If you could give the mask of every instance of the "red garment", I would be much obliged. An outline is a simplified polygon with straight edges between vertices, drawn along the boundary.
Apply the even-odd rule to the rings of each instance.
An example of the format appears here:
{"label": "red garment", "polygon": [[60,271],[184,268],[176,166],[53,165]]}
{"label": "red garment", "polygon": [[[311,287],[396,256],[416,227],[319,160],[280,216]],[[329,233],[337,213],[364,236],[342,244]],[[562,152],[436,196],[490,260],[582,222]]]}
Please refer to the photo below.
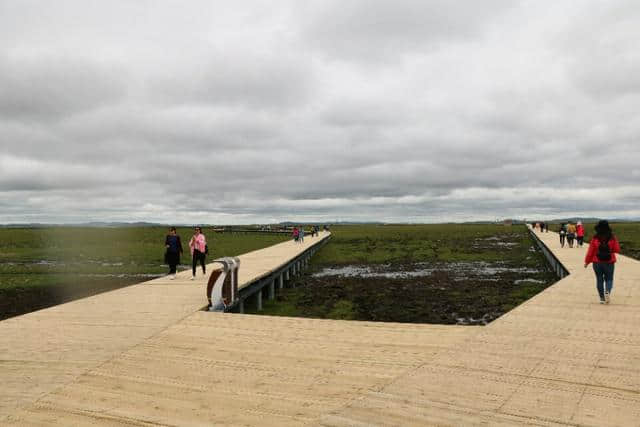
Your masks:
{"label": "red garment", "polygon": [[576,227],[576,232],[578,237],[583,237],[585,233],[584,231],[584,227],[582,224],[578,224]]}
{"label": "red garment", "polygon": [[618,240],[613,236],[609,239],[608,243],[611,254],[611,259],[608,261],[600,261],[597,257],[598,249],[600,242],[597,237],[594,236],[591,240],[585,259],[584,263],[587,264],[595,262],[606,263],[616,263],[616,258],[615,254],[620,252],[620,248]]}

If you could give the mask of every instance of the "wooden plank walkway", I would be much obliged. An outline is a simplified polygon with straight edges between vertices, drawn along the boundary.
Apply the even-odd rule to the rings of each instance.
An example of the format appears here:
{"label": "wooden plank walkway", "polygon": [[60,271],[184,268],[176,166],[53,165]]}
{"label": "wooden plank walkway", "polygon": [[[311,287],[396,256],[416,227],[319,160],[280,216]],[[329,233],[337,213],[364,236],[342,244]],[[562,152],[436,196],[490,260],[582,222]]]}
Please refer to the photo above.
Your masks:
{"label": "wooden plank walkway", "polygon": [[[167,276],[5,320],[0,323],[0,422],[19,407],[32,403],[41,397],[134,346],[138,345],[204,307],[207,302],[205,292],[205,277],[198,268],[196,280],[190,281],[191,270],[179,273],[174,281]],[[322,239],[329,237],[331,233],[322,233],[316,238],[307,237],[303,245],[288,241],[242,255],[239,276],[239,287],[243,287],[294,258]],[[219,268],[219,264],[208,264],[208,271]]]}
{"label": "wooden plank walkway", "polygon": [[[555,233],[544,233],[541,237],[572,274],[486,327],[446,326],[318,320],[197,312],[166,322],[145,338],[144,333],[115,349],[118,344],[99,340],[75,358],[66,359],[67,364],[85,363],[81,369],[69,374],[65,365],[52,362],[54,351],[64,347],[65,333],[39,329],[24,330],[23,341],[14,336],[12,354],[5,358],[7,327],[0,321],[1,352],[0,377],[21,381],[30,372],[46,375],[48,363],[66,377],[51,387],[48,382],[35,391],[21,388],[26,395],[19,408],[6,406],[6,390],[1,390],[6,425],[304,425],[344,426],[373,425],[640,425],[640,262],[619,256],[611,305],[599,305],[592,271],[581,268],[585,249],[560,249]],[[118,331],[104,338],[108,341],[129,339],[125,323]],[[95,316],[102,323],[124,313],[101,312]],[[31,350],[43,354],[43,348],[52,353],[41,360],[26,357]],[[98,343],[109,348],[110,355],[95,362],[101,350]],[[155,320],[139,315],[142,325]],[[149,316],[162,316],[154,311]]]}

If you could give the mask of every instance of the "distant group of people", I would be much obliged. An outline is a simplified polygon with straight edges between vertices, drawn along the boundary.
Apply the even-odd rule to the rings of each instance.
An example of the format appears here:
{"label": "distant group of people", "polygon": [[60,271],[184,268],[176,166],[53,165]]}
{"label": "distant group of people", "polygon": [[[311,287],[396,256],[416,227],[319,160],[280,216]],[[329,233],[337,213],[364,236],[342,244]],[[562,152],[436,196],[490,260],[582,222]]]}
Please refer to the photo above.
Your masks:
{"label": "distant group of people", "polygon": [[[164,258],[165,264],[169,264],[169,279],[172,280],[176,279],[177,267],[180,263],[181,256],[183,255],[183,248],[181,239],[177,232],[176,227],[170,227],[169,232],[165,238],[165,253]],[[189,246],[192,260],[192,275],[191,280],[195,280],[198,263],[201,266],[203,275],[206,275],[206,257],[209,251],[205,235],[203,234],[200,226],[194,227],[194,233],[189,242]],[[293,232],[294,242],[303,243],[305,234],[304,228],[302,227],[294,227]],[[311,237],[318,236],[320,228],[316,225],[311,227]],[[328,226],[324,225],[324,230],[328,231]]]}
{"label": "distant group of people", "polygon": [[538,229],[541,232],[547,232],[549,231],[548,226],[548,224],[544,222],[536,222],[531,224],[534,229]]}
{"label": "distant group of people", "polygon": [[[616,259],[616,253],[620,253],[620,247],[618,239],[614,234],[607,220],[600,220],[595,227],[595,235],[591,238],[587,252],[584,261],[584,268],[586,268],[591,264],[596,277],[596,287],[600,300],[600,304],[609,304],[612,290]],[[562,248],[566,244],[571,248],[575,247],[580,248],[583,246],[585,235],[585,228],[581,221],[577,221],[575,224],[569,221],[560,224],[559,233],[560,244]],[[548,227],[544,222],[532,223],[532,227],[542,232],[548,232]]]}
{"label": "distant group of people", "polygon": [[570,248],[574,248],[574,242],[576,242],[576,247],[582,247],[584,242],[585,233],[585,229],[581,221],[577,221],[576,225],[571,222],[561,223],[559,231],[559,236],[561,247],[564,247],[566,242]]}
{"label": "distant group of people", "polygon": [[302,227],[298,228],[298,226],[294,227],[292,232],[293,240],[298,243],[303,243],[304,241],[304,228]]}
{"label": "distant group of people", "polygon": [[[203,275],[206,275],[206,256],[209,250],[205,236],[202,232],[201,227],[197,226],[194,229],[194,233],[189,242],[189,246],[192,258],[192,275],[191,280],[194,280],[196,276],[196,269],[198,262],[201,266]],[[169,265],[169,269],[170,280],[175,279],[177,266],[180,262],[180,258],[183,253],[183,249],[181,239],[177,232],[175,227],[171,227],[168,234],[165,239],[165,263]]]}
{"label": "distant group of people", "polygon": [[[297,227],[299,226],[295,226],[292,231],[292,235],[294,242],[301,243],[305,242],[304,241],[305,232],[303,226]],[[315,225],[314,224],[311,228],[311,237],[314,237],[319,236],[319,230],[320,230],[319,226]],[[328,230],[327,226],[323,226],[325,227],[325,231]]]}

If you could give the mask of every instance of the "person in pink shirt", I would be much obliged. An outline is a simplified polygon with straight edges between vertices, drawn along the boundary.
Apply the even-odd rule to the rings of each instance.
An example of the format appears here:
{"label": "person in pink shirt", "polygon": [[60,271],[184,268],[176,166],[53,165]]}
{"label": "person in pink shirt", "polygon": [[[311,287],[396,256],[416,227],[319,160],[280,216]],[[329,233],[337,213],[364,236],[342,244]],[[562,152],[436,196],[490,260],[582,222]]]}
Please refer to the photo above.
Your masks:
{"label": "person in pink shirt", "polygon": [[206,273],[205,259],[207,250],[207,245],[205,236],[202,233],[200,227],[195,227],[195,232],[190,241],[189,244],[192,256],[192,276],[191,280],[194,280],[196,275],[196,267],[199,261],[200,265],[201,264],[203,275],[207,274]]}

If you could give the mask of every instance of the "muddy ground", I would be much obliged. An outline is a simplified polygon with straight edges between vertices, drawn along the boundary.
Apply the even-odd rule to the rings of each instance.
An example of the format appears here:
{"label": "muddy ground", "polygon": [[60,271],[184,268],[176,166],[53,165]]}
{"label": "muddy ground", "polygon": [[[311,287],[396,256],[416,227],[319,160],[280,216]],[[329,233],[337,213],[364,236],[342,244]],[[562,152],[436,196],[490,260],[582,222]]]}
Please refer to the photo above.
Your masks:
{"label": "muddy ground", "polygon": [[[277,300],[265,302],[262,313],[267,314],[338,319],[445,324],[483,325],[489,323],[557,281],[556,276],[550,271],[544,258],[531,239],[525,227],[508,227],[492,225],[431,225],[399,226],[381,226],[347,227],[336,229],[332,240],[313,258],[310,270],[294,282],[296,289],[286,289],[278,295]],[[251,312],[256,312],[255,307],[244,305]]]}
{"label": "muddy ground", "polygon": [[[446,324],[487,324],[544,289],[557,280],[553,273],[544,269],[536,271],[502,266],[493,266],[492,274],[487,274],[485,269],[476,274],[459,270],[457,265],[455,270],[442,265],[430,270],[428,275],[416,276],[426,270],[406,265],[405,273],[384,271],[364,273],[366,277],[359,275],[325,275],[321,272],[314,275],[308,274],[294,281],[296,289],[288,289],[278,295],[276,302],[266,302],[264,314],[276,314],[306,317],[379,321]],[[367,266],[360,266],[356,270],[361,273]],[[336,267],[333,271],[344,271],[343,267]]]}

